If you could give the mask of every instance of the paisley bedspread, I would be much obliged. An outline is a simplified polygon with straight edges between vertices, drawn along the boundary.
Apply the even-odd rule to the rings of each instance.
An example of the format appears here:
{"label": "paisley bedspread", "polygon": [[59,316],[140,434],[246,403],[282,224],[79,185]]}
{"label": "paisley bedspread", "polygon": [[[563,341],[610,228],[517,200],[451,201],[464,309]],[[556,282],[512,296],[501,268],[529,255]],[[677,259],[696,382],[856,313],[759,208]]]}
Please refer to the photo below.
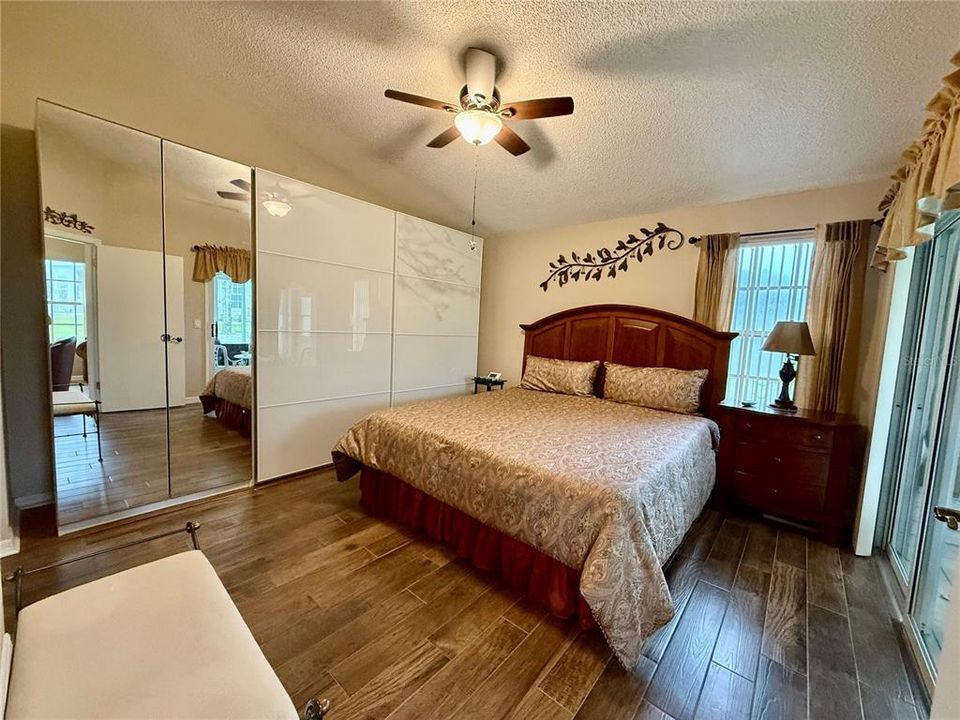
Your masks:
{"label": "paisley bedspread", "polygon": [[704,506],[715,482],[718,427],[705,417],[652,410],[591,397],[577,397],[516,388],[504,391],[413,403],[373,413],[357,423],[339,441],[332,452],[341,481],[353,475],[362,464],[394,475],[409,484],[581,572],[581,592],[618,659],[628,668],[636,667],[644,640],[673,616],[673,606],[662,568]]}
{"label": "paisley bedspread", "polygon": [[[252,379],[249,365],[222,369],[211,378],[200,397],[202,401],[206,398],[213,399],[219,398],[227,401],[242,408],[248,409],[252,408]],[[209,411],[204,403],[205,412]]]}

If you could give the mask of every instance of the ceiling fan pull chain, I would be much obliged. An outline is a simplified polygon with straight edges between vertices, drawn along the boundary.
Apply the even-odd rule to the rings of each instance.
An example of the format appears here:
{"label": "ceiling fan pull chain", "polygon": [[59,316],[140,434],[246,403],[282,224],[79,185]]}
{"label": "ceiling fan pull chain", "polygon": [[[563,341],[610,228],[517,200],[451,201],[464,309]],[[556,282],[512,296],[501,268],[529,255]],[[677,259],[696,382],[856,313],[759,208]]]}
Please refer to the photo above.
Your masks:
{"label": "ceiling fan pull chain", "polygon": [[475,145],[475,155],[474,178],[472,205],[471,228],[471,236],[469,246],[471,250],[475,250],[477,245],[475,237],[476,212],[477,189],[479,166],[479,145]]}

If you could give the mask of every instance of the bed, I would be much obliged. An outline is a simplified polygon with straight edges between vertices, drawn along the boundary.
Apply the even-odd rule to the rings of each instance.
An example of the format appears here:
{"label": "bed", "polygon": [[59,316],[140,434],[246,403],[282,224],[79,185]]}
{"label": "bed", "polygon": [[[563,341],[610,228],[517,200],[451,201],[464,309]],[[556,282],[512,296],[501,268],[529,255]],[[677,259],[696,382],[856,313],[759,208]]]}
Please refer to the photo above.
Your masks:
{"label": "bed", "polygon": [[249,437],[251,430],[252,383],[251,369],[248,365],[221,369],[213,376],[199,397],[204,414],[214,413],[219,421]]}
{"label": "bed", "polygon": [[[352,427],[337,444],[333,454],[340,480],[361,472],[362,501],[367,508],[422,528],[486,569],[498,571],[562,617],[578,616],[582,626],[598,625],[618,659],[629,669],[637,665],[645,639],[672,617],[673,606],[662,569],[703,507],[715,486],[718,429],[709,416],[724,394],[730,340],[734,337],[671,314],[635,306],[604,305],[569,310],[522,327],[525,332],[524,356],[612,362],[624,365],[710,370],[701,392],[701,414],[679,414],[643,408],[593,397],[578,397],[516,388],[506,391],[415,403],[371,414]],[[603,370],[597,374],[595,395],[603,394]]]}

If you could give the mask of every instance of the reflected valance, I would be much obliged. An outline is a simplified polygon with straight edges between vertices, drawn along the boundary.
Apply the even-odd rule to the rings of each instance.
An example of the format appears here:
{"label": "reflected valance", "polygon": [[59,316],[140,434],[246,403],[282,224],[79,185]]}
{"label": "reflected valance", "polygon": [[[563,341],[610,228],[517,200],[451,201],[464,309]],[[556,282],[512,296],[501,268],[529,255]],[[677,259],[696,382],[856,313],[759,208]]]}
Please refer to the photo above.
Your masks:
{"label": "reflected valance", "polygon": [[[894,183],[888,191],[879,207],[886,217],[873,260],[873,266],[884,267],[887,262],[905,257],[901,248],[919,244],[930,237],[930,226],[940,211],[960,206],[960,96],[960,69],[943,77],[943,85],[939,91],[926,105],[927,116],[920,136],[902,155],[904,162],[892,176]],[[960,51],[951,58],[951,64],[960,67]]]}
{"label": "reflected valance", "polygon": [[244,283],[251,279],[252,273],[251,251],[241,248],[226,246],[198,245],[193,248],[195,255],[193,278],[194,282],[206,282],[212,279],[218,272],[222,272],[232,279],[234,283]]}

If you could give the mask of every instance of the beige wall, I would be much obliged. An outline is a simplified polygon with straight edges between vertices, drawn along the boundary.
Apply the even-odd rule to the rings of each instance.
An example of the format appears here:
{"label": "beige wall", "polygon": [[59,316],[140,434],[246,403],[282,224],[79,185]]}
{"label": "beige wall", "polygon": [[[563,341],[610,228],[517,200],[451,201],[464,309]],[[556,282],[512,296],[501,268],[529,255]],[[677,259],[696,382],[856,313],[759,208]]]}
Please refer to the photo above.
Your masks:
{"label": "beige wall", "polygon": [[[538,285],[547,275],[548,263],[562,253],[594,251],[601,247],[611,247],[630,233],[639,235],[641,227],[654,227],[659,220],[691,236],[714,232],[756,232],[805,227],[828,221],[875,217],[877,204],[889,183],[883,180],[707,207],[671,210],[589,224],[517,233],[487,239],[484,252],[478,370],[482,375],[493,369],[502,372],[512,385],[519,381],[524,336],[518,326],[563,309],[598,303],[628,303],[661,309],[691,317],[698,249],[690,244],[679,250],[657,252],[640,264],[632,263],[628,272],[596,281],[570,283],[561,288],[553,283],[545,293]],[[875,352],[873,322],[876,315],[875,300],[886,280],[878,271],[868,270],[865,297],[863,343],[869,346],[869,371],[875,374],[859,379],[863,397],[858,398],[858,411],[871,416],[879,363]]]}

